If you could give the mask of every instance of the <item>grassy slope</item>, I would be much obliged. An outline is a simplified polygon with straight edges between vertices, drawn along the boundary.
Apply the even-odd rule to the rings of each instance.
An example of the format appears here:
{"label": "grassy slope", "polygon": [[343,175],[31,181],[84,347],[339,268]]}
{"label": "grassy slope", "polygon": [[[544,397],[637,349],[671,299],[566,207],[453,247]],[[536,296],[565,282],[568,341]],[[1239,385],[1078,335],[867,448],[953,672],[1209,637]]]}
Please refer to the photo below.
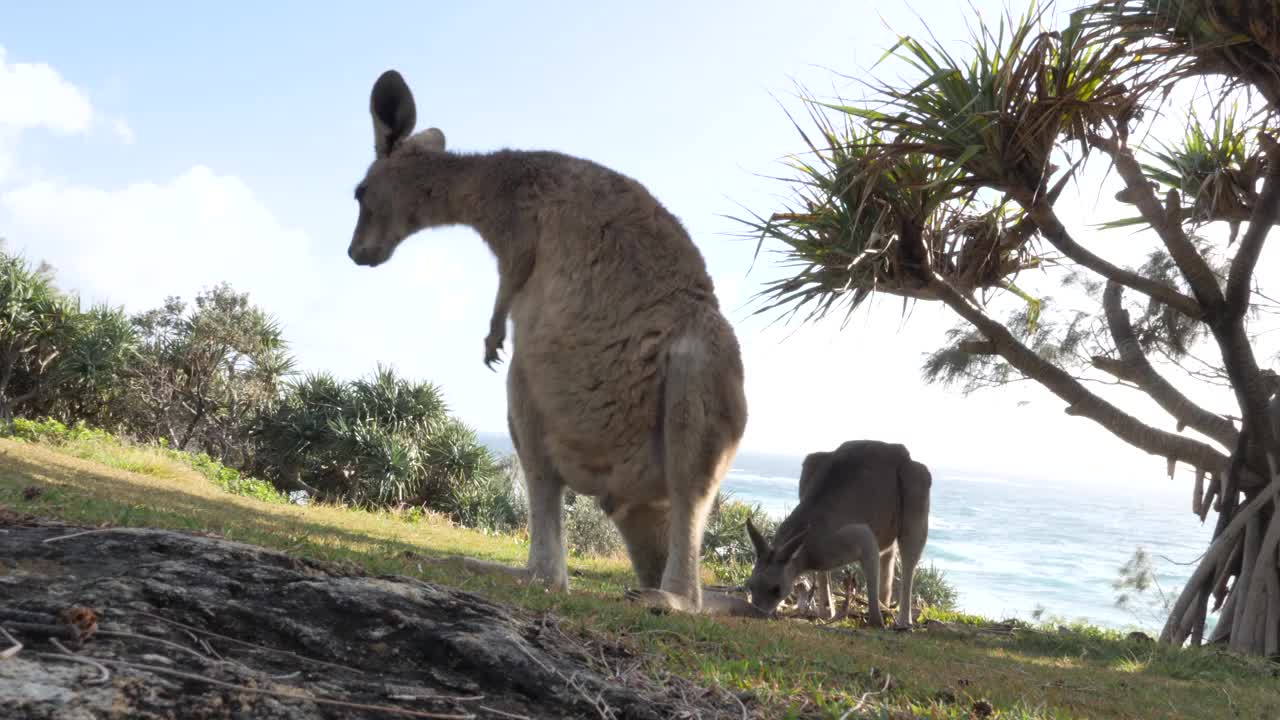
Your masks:
{"label": "grassy slope", "polygon": [[[1179,651],[1127,642],[1089,631],[1060,635],[1019,631],[1013,638],[983,635],[950,638],[939,633],[830,630],[803,623],[655,616],[618,600],[631,575],[621,560],[571,560],[575,593],[562,597],[497,579],[462,574],[447,565],[424,563],[422,557],[461,553],[516,564],[523,563],[525,548],[514,538],[486,536],[431,518],[411,523],[389,515],[334,508],[273,504],[226,493],[198,474],[150,450],[83,443],[57,449],[0,439],[0,506],[92,525],[102,523],[217,532],[226,537],[316,558],[357,563],[373,572],[404,574],[464,588],[535,610],[553,610],[572,624],[616,636],[646,652],[658,666],[702,681],[752,691],[773,717],[789,717],[801,711],[842,718],[865,693],[881,690],[886,672],[893,680],[888,690],[868,697],[866,717],[904,717],[887,710],[909,711],[924,717],[969,718],[975,700],[990,700],[998,718],[1272,718],[1280,716],[1280,685],[1274,666],[1203,650]],[[34,485],[45,491],[26,500],[23,491]]]}

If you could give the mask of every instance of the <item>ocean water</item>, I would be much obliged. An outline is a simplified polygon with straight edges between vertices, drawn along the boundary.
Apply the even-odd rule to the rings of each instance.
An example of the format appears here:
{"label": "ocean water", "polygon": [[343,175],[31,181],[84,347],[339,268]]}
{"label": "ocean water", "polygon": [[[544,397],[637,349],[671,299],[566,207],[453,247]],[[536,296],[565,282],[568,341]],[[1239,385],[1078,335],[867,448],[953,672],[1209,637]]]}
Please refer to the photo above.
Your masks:
{"label": "ocean water", "polygon": [[[933,476],[929,537],[921,564],[939,567],[959,593],[959,607],[966,611],[997,619],[1018,618],[1030,620],[1034,612],[1121,629],[1136,627],[1157,632],[1164,617],[1148,604],[1129,609],[1117,608],[1112,583],[1139,544],[1150,551],[1162,592],[1176,597],[1211,536],[1212,515],[1204,526],[1190,512],[1190,489],[1183,481],[1152,485],[1149,481],[1136,486],[1122,479],[1106,484],[1002,477],[930,467]],[[737,499],[760,506],[772,516],[780,519],[796,505],[798,473],[802,458],[741,452],[721,487]],[[512,452],[507,435],[481,434],[481,440],[498,452]]]}

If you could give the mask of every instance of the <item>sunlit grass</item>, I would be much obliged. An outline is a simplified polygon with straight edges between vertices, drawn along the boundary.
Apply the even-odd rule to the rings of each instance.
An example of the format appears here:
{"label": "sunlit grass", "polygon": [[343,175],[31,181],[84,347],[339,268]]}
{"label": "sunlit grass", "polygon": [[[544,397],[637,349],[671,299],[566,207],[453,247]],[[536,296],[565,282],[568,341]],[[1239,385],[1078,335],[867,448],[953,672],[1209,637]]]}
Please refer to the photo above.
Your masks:
{"label": "sunlit grass", "polygon": [[[990,701],[998,718],[1201,718],[1225,716],[1224,691],[1241,718],[1280,716],[1280,685],[1273,666],[1212,651],[1180,651],[1126,640],[1118,634],[1072,627],[1061,633],[1018,627],[1010,632],[985,632],[983,619],[958,613],[929,613],[952,628],[903,634],[839,626],[826,629],[803,621],[770,622],[683,616],[658,616],[621,602],[622,590],[633,580],[625,559],[570,558],[573,593],[565,597],[493,577],[475,576],[429,560],[462,554],[513,564],[523,563],[527,549],[521,536],[486,535],[458,527],[435,515],[270,503],[231,494],[182,464],[140,463],[147,473],[121,470],[135,462],[124,448],[118,456],[99,458],[71,444],[58,449],[0,439],[0,506],[92,525],[105,523],[210,532],[312,558],[345,563],[372,573],[403,574],[466,589],[535,611],[555,611],[569,628],[606,634],[645,653],[651,667],[752,694],[769,717],[844,717],[866,694],[865,713],[846,717],[970,718],[975,702]],[[29,501],[23,491],[32,486],[44,489]]]}

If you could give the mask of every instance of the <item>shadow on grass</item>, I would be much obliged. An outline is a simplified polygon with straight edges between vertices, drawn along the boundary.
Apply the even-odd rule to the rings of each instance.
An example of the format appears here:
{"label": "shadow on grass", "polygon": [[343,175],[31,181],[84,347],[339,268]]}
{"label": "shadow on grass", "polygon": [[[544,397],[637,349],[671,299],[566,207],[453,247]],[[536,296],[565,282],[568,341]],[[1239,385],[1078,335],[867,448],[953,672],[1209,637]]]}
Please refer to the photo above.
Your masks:
{"label": "shadow on grass", "polygon": [[[466,556],[518,566],[524,562],[525,550],[510,539],[489,537],[425,521],[407,522],[351,510],[361,521],[391,529],[393,533],[420,537],[395,537],[375,527],[357,531],[301,517],[306,512],[301,506],[269,504],[223,492],[195,474],[131,475],[124,471],[102,472],[78,466],[87,460],[46,450],[47,462],[6,454],[0,484],[11,484],[20,492],[23,477],[43,480],[54,487],[84,495],[79,497],[52,491],[27,504],[14,495],[14,506],[32,513],[63,500],[73,506],[61,508],[88,522],[214,532],[234,540],[247,541],[328,560],[358,562],[371,572],[409,575],[426,578],[447,577],[456,584],[485,577],[429,562]],[[569,560],[574,580],[598,590],[612,587],[617,592],[629,578],[629,568],[618,572]],[[176,482],[208,483],[207,495],[171,486]],[[7,474],[13,474],[13,483],[4,483]]]}
{"label": "shadow on grass", "polygon": [[[0,460],[0,501],[17,510],[55,515],[69,521],[206,531],[316,559],[354,563],[375,574],[400,574],[458,587],[536,611],[551,610],[579,627],[627,637],[651,661],[680,674],[757,693],[774,708],[802,707],[821,716],[840,717],[865,693],[883,691],[887,674],[894,683],[877,697],[928,717],[968,717],[968,704],[988,698],[1003,717],[1034,719],[1065,717],[1215,717],[1230,714],[1222,694],[1227,687],[1239,717],[1280,717],[1280,681],[1202,650],[1190,652],[1083,637],[954,638],[926,631],[898,634],[891,631],[824,631],[803,623],[652,615],[620,601],[621,587],[631,580],[629,570],[576,564],[575,592],[567,596],[442,566],[419,565],[416,556],[446,557],[464,554],[515,564],[523,560],[524,550],[511,542],[444,527],[369,517],[351,521],[370,524],[366,530],[353,530],[305,517],[309,511],[296,506],[266,504],[195,485],[188,491],[174,484],[207,482],[195,476],[161,480],[106,470],[44,449],[29,455],[6,452]],[[35,483],[47,488],[43,495],[24,501],[21,490]]]}

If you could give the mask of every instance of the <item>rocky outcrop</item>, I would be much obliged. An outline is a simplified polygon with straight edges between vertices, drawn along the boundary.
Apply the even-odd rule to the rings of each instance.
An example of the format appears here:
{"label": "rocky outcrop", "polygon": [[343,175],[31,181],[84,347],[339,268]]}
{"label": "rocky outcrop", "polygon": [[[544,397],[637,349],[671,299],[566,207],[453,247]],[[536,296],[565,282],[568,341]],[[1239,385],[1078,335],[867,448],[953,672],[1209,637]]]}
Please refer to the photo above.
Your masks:
{"label": "rocky outcrop", "polygon": [[734,696],[670,677],[656,677],[623,646],[598,638],[562,632],[551,615],[537,616],[465,592],[399,576],[377,577],[214,537],[155,530],[114,528],[89,531],[0,512],[0,624],[13,640],[0,633],[0,692],[5,718],[61,719],[86,718],[272,718],[597,718],[742,717],[749,712]]}

